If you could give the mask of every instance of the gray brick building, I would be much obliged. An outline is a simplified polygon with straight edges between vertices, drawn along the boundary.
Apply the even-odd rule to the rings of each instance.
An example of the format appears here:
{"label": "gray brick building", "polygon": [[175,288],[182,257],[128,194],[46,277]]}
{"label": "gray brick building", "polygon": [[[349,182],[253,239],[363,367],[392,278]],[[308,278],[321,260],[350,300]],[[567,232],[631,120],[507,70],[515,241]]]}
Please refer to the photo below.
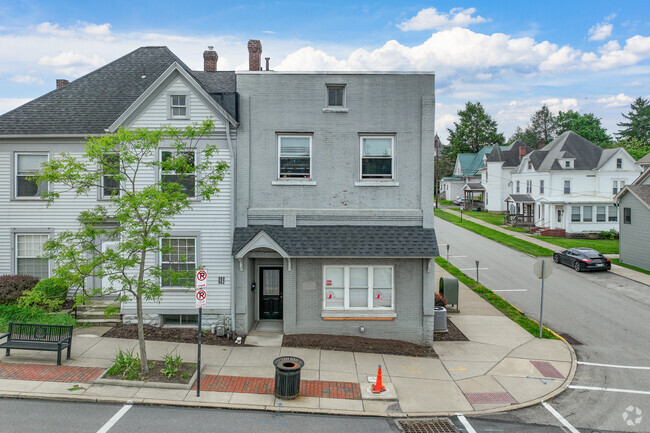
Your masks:
{"label": "gray brick building", "polygon": [[403,339],[420,343],[431,343],[433,334],[434,284],[433,258],[438,254],[433,224],[434,156],[434,74],[428,73],[358,72],[291,73],[259,70],[261,50],[251,51],[251,71],[236,73],[240,123],[236,148],[236,211],[233,241],[236,325],[237,333],[247,333],[261,320],[281,320],[285,334],[308,333],[338,334]]}

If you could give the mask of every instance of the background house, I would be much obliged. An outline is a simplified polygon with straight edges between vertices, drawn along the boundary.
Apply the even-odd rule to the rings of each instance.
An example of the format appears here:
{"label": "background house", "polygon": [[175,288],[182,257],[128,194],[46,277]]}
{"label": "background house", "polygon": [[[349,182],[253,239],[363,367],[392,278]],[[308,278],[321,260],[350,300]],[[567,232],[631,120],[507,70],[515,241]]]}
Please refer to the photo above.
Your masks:
{"label": "background house", "polygon": [[618,215],[613,197],[627,184],[637,178],[641,170],[624,148],[604,149],[595,145],[572,131],[567,131],[556,138],[543,149],[536,150],[523,157],[517,169],[512,175],[512,188],[507,202],[521,213],[522,207],[530,215],[537,227],[562,230],[568,233],[599,232],[618,228]]}
{"label": "background house", "polygon": [[[76,229],[78,213],[100,203],[109,204],[103,188],[88,196],[75,197],[74,193],[65,193],[49,207],[39,198],[42,188],[59,188],[55,185],[38,185],[29,181],[28,176],[38,171],[41,163],[66,151],[77,157],[83,154],[85,137],[114,131],[121,127],[157,128],[164,124],[183,126],[212,117],[217,125],[215,133],[204,142],[218,145],[220,158],[232,165],[232,148],[236,140],[236,101],[235,72],[216,72],[217,56],[211,49],[204,53],[205,71],[192,71],[166,47],[142,47],[74,81],[57,80],[57,89],[0,117],[0,257],[0,274],[30,274],[42,279],[52,275],[52,264],[40,259],[44,242],[62,231]],[[231,313],[232,182],[229,174],[220,185],[221,193],[210,202],[197,201],[192,210],[181,215],[174,221],[171,241],[173,249],[186,257],[185,263],[165,262],[168,267],[205,266],[211,273],[211,284],[208,290],[210,301],[205,311],[207,322],[227,321]],[[144,305],[147,322],[154,324],[182,324],[197,323],[193,293],[178,287],[164,287],[161,303],[149,301]],[[128,302],[122,305],[122,313],[126,322],[135,320],[135,304]],[[151,171],[139,179],[146,186],[162,174]],[[90,287],[101,287],[104,282],[94,278]],[[151,258],[159,264],[163,257]],[[105,239],[104,248],[111,240]]]}
{"label": "background house", "polygon": [[[433,258],[438,254],[433,226],[434,102],[434,74],[424,73],[299,73],[264,71],[237,73],[237,86],[240,96],[241,118],[237,144],[237,205],[233,252],[235,263],[237,332],[245,333],[271,320],[287,334],[304,333],[340,334],[403,339],[431,345],[433,334],[434,283]],[[251,60],[258,56],[252,50]]]}
{"label": "background house", "polygon": [[484,155],[484,163],[478,171],[481,176],[481,184],[485,189],[484,203],[487,211],[492,212],[504,212],[508,211],[507,205],[505,200],[511,190],[512,182],[512,173],[516,171],[524,156],[531,152],[532,148],[517,140],[508,146],[495,146],[488,152]]}
{"label": "background house", "polygon": [[647,251],[650,244],[650,202],[650,153],[636,163],[645,170],[631,185],[627,185],[616,195],[615,200],[618,204],[619,216],[619,246],[621,262],[635,266],[650,271],[650,256]]}
{"label": "background house", "polygon": [[478,171],[482,166],[484,162],[484,156],[492,151],[492,146],[486,146],[476,153],[461,153],[457,155],[453,175],[444,177],[440,179],[440,195],[445,197],[446,200],[453,200],[457,198],[463,198],[464,194],[463,190],[466,184],[471,183],[479,183],[482,177]]}

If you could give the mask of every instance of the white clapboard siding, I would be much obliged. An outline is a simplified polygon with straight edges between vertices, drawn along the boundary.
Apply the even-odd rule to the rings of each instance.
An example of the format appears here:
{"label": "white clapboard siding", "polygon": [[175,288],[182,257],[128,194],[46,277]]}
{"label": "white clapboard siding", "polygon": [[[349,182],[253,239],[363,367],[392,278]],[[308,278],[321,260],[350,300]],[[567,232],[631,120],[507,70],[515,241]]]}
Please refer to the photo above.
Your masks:
{"label": "white clapboard siding", "polygon": [[[168,86],[164,87],[157,91],[153,98],[134,118],[129,124],[130,127],[157,128],[162,124],[170,124],[177,127],[183,127],[191,124],[195,122],[199,122],[209,117],[213,117],[216,127],[225,128],[223,121],[215,115],[214,111],[189,83],[182,76],[177,76]],[[185,94],[189,96],[189,119],[171,119],[169,116],[169,94]]]}

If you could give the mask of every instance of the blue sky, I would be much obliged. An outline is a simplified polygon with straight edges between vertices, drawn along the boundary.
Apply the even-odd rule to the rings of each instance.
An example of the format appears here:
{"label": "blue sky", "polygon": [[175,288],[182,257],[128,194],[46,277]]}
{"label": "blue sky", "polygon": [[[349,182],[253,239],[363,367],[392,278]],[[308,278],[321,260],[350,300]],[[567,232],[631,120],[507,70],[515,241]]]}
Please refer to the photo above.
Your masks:
{"label": "blue sky", "polygon": [[650,1],[550,1],[538,2],[504,1],[439,2],[352,1],[158,2],[150,1],[0,1],[0,114],[53,89],[56,77],[72,80],[143,45],[166,45],[193,69],[202,68],[202,51],[211,44],[219,54],[219,70],[246,69],[248,39],[260,39],[274,70],[395,70],[436,71],[437,130],[443,141],[465,101],[481,101],[508,137],[518,125],[525,127],[531,114],[545,102],[553,111],[572,109],[596,114],[612,134],[634,97],[650,97]]}

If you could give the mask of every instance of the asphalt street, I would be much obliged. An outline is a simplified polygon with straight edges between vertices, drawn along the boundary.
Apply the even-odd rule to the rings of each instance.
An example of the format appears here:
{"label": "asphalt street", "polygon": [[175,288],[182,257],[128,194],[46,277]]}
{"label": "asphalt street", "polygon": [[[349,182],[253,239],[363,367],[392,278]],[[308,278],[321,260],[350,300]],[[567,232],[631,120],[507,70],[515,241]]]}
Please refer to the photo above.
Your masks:
{"label": "asphalt street", "polygon": [[[574,345],[579,363],[572,387],[552,400],[554,407],[572,426],[590,431],[617,431],[650,432],[650,339],[647,334],[650,327],[650,287],[607,272],[593,273],[579,273],[567,266],[553,264],[552,274],[545,282],[544,305],[544,324],[559,333],[568,334],[582,344]],[[540,314],[541,281],[534,275],[533,268],[536,259],[496,243],[436,217],[435,225],[441,256],[446,257],[449,244],[449,261],[470,276],[476,279],[476,260],[479,261],[479,281],[536,320]],[[560,425],[541,405],[531,408],[486,418],[545,425]],[[638,410],[642,413],[639,421]]]}

